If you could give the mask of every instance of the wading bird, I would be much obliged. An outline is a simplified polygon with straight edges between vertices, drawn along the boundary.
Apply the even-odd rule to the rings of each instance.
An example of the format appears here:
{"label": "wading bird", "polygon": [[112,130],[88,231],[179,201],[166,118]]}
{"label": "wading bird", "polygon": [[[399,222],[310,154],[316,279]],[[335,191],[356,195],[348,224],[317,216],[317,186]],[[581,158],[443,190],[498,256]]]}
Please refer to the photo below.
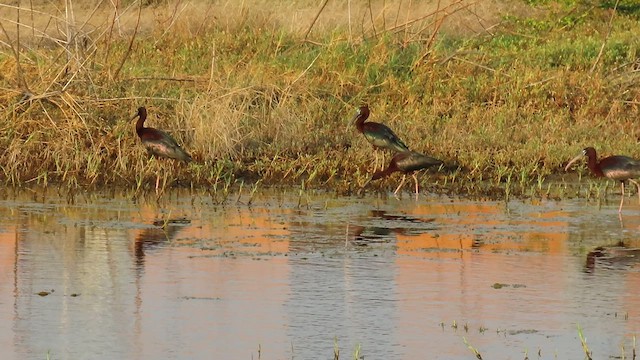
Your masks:
{"label": "wading bird", "polygon": [[411,174],[415,182],[415,193],[417,197],[419,193],[419,188],[417,176],[414,172],[422,169],[443,164],[443,161],[412,151],[407,151],[396,154],[391,160],[387,168],[383,170],[374,173],[370,181],[379,179],[387,176],[395,172],[403,172],[403,177],[401,182],[394,192],[394,196],[398,192],[404,183],[407,174]]}
{"label": "wading bird", "polygon": [[620,181],[622,194],[619,209],[619,213],[621,212],[624,199],[624,181],[628,180],[636,185],[638,189],[639,201],[640,199],[640,184],[632,179],[640,177],[640,161],[634,159],[623,155],[616,155],[607,157],[597,160],[596,150],[592,147],[587,147],[581,151],[581,153],[571,160],[565,167],[566,172],[573,163],[585,156],[588,157],[587,166],[596,177],[606,177],[610,179]]}
{"label": "wading bird", "polygon": [[[368,119],[370,112],[368,105],[362,105],[353,118],[353,122],[359,132],[363,134],[369,143],[373,145],[374,149],[388,149],[397,152],[406,152],[410,150],[391,129],[384,124],[373,122],[364,122]],[[374,168],[374,171],[377,167],[377,152]]]}
{"label": "wading bird", "polygon": [[[191,156],[181,148],[171,136],[163,131],[149,127],[144,127],[144,123],[147,117],[147,111],[145,107],[139,107],[137,112],[131,119],[139,118],[136,124],[136,132],[142,143],[151,154],[157,157],[162,157],[174,159],[188,163],[192,161]],[[156,185],[156,193],[158,190],[159,180],[159,176],[157,176]]]}

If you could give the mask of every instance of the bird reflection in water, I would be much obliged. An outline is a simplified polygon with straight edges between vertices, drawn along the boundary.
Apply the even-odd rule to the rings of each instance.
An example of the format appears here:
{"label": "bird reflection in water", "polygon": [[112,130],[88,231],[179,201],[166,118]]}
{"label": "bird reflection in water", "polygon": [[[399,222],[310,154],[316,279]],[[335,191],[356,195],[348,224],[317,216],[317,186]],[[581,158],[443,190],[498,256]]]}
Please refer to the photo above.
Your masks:
{"label": "bird reflection in water", "polygon": [[590,273],[595,272],[596,268],[609,269],[627,269],[633,267],[640,262],[640,248],[633,248],[627,247],[623,242],[619,242],[612,246],[598,246],[588,253],[586,257],[585,272]]}
{"label": "bird reflection in water", "polygon": [[371,210],[369,213],[371,218],[378,218],[386,220],[397,221],[409,222],[414,223],[430,223],[436,220],[435,218],[423,219],[425,218],[420,218],[408,215],[395,215],[389,214],[385,211],[381,210]]}
{"label": "bird reflection in water", "polygon": [[347,240],[358,246],[366,246],[375,243],[386,243],[391,241],[390,234],[404,235],[417,235],[431,229],[423,228],[415,226],[413,227],[401,226],[401,222],[408,223],[430,223],[436,221],[433,218],[429,219],[419,218],[407,215],[397,215],[389,214],[385,211],[381,210],[370,210],[368,219],[379,219],[391,222],[396,226],[366,226],[351,224],[348,225],[347,234]]}
{"label": "bird reflection in water", "polygon": [[179,231],[183,228],[189,225],[191,221],[187,219],[171,219],[169,220],[157,220],[153,222],[154,227],[147,228],[141,231],[136,237],[134,247],[134,252],[137,266],[142,266],[144,263],[145,255],[146,251],[156,248],[173,240]]}
{"label": "bird reflection in water", "polygon": [[389,235],[395,232],[401,232],[402,228],[388,228],[372,226],[367,227],[358,225],[348,224],[347,235],[349,240],[354,244],[360,246],[366,246],[375,243],[386,243],[390,241]]}

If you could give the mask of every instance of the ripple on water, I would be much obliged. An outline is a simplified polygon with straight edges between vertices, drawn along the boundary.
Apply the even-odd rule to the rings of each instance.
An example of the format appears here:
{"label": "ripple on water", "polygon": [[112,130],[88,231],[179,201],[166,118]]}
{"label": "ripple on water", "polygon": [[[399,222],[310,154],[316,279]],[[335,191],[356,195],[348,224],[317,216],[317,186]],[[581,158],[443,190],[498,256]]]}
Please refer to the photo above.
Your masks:
{"label": "ripple on water", "polygon": [[637,251],[640,246],[640,217],[632,203],[619,220],[616,203],[600,207],[579,200],[560,202],[492,202],[430,196],[419,200],[339,197],[310,193],[300,208],[298,196],[267,192],[255,195],[249,207],[241,198],[238,203],[215,204],[204,194],[169,194],[162,201],[134,201],[121,197],[89,196],[70,205],[51,194],[45,196],[19,195],[0,203],[0,322],[11,325],[0,328],[0,343],[10,358],[36,358],[48,353],[54,358],[86,358],[101,354],[122,358],[210,358],[222,353],[229,358],[258,357],[258,348],[264,358],[329,358],[336,345],[345,357],[359,347],[364,358],[421,358],[466,359],[473,355],[463,340],[487,358],[521,358],[524,351],[541,352],[542,357],[575,358],[583,356],[577,333],[579,324],[595,357],[621,356],[621,343],[631,350],[630,342],[640,326]]}

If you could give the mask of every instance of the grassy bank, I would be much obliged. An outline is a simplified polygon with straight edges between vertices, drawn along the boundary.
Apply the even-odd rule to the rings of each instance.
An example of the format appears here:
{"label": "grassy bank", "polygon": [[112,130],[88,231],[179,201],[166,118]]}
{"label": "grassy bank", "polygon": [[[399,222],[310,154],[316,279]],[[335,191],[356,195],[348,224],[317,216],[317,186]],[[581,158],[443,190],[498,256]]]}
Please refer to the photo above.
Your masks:
{"label": "grassy bank", "polygon": [[[411,148],[444,160],[451,168],[422,178],[432,191],[491,192],[512,185],[515,192],[537,187],[550,177],[562,173],[562,166],[583,147],[592,145],[602,154],[624,154],[640,158],[640,130],[635,126],[640,102],[640,26],[637,9],[623,1],[618,4],[592,1],[510,1],[403,2],[391,5],[383,1],[328,1],[324,7],[316,1],[286,2],[259,0],[241,2],[167,1],[125,2],[115,9],[110,2],[69,0],[57,7],[51,4],[41,7],[1,5],[2,42],[0,49],[0,179],[10,185],[61,183],[70,187],[123,186],[141,188],[153,186],[157,172],[166,176],[168,186],[204,186],[239,181],[327,188],[346,194],[362,186],[373,172],[371,147],[349,122],[360,103],[370,104],[372,120],[388,124]],[[168,130],[197,161],[187,166],[164,160],[150,161],[136,136],[131,116],[142,104],[150,110],[147,125]],[[369,185],[373,189],[388,189],[399,180],[395,177]]]}

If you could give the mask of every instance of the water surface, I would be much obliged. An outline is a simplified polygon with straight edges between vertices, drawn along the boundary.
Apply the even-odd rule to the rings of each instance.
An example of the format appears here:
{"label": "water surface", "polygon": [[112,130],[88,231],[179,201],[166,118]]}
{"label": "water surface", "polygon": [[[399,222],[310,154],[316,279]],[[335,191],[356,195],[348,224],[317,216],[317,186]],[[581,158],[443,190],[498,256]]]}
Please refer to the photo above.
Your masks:
{"label": "water surface", "polygon": [[80,195],[72,199],[53,190],[36,190],[4,194],[0,204],[0,328],[0,343],[4,359],[213,359],[333,359],[336,347],[342,359],[351,359],[355,350],[367,359],[469,359],[474,357],[464,340],[488,359],[523,359],[527,351],[530,359],[584,359],[577,328],[581,327],[594,358],[631,356],[632,342],[640,327],[640,269],[636,250],[640,243],[640,209],[635,196],[627,200],[621,220],[617,214],[617,198],[603,205],[579,199],[559,202],[542,200],[478,201],[430,195],[419,198],[342,197],[313,193],[300,195],[298,191],[276,190],[230,199],[221,204],[205,193],[173,192],[156,201],[154,196],[138,199],[112,193]]}

